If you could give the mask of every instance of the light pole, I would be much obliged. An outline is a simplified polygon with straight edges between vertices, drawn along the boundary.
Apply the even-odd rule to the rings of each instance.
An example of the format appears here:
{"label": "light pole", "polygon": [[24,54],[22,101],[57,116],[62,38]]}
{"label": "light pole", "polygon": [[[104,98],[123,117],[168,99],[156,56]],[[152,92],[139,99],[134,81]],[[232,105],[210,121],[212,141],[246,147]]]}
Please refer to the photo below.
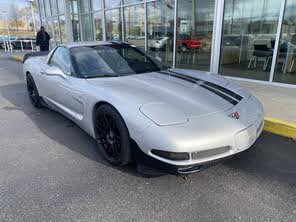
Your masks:
{"label": "light pole", "polygon": [[37,32],[36,27],[35,19],[33,5],[34,0],[27,0],[28,4],[30,5],[32,18],[33,22],[34,30],[35,34],[35,36]]}

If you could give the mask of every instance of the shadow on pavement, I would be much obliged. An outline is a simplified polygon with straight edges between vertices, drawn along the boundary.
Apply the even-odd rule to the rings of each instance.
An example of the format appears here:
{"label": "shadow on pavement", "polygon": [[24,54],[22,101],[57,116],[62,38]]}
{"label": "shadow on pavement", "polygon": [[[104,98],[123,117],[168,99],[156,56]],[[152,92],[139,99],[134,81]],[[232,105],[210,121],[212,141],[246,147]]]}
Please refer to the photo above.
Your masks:
{"label": "shadow on pavement", "polygon": [[142,177],[139,173],[137,173],[135,165],[130,165],[123,167],[114,167],[109,164],[102,156],[99,151],[93,138],[92,138],[81,129],[73,122],[62,115],[52,110],[45,108],[37,109],[32,106],[27,95],[26,87],[24,83],[20,83],[16,84],[12,84],[0,87],[0,92],[3,97],[15,106],[2,108],[3,110],[10,111],[21,111],[37,126],[40,131],[53,140],[62,145],[92,160],[105,165],[129,174]]}
{"label": "shadow on pavement", "polygon": [[226,162],[225,161],[225,165],[234,169],[242,170],[255,176],[263,178],[269,178],[295,186],[296,184],[296,141],[273,134],[264,132],[262,134],[251,149]]}

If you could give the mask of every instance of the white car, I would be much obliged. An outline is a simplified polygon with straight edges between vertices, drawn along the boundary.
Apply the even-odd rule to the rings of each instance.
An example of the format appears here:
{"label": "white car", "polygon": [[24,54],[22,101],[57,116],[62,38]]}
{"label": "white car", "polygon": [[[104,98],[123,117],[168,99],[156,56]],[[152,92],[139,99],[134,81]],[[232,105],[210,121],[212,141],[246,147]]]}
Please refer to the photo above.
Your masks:
{"label": "white car", "polygon": [[160,63],[132,45],[119,42],[96,42],[92,43],[72,43],[60,45],[45,55],[41,53],[32,53],[26,56],[23,67],[29,96],[33,105],[37,107],[46,106],[63,114],[75,122],[92,137],[97,141],[98,147],[105,158],[113,165],[124,165],[133,161],[151,167],[155,167],[174,174],[186,174],[196,172],[217,161],[249,149],[260,135],[264,125],[262,105],[251,93],[221,76],[200,71],[169,68]]}
{"label": "white car", "polygon": [[164,50],[167,44],[169,44],[169,39],[171,38],[167,37],[161,37],[153,39],[152,39],[148,41],[148,45],[150,49],[155,50]]}

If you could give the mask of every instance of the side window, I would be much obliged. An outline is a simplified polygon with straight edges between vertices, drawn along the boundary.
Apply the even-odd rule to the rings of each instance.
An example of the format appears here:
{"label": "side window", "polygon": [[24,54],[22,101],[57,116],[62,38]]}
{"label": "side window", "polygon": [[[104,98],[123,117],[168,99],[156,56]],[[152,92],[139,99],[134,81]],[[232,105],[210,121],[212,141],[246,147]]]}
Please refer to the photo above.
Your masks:
{"label": "side window", "polygon": [[71,75],[71,66],[70,57],[68,51],[65,47],[58,47],[51,58],[50,62],[49,63],[50,66],[55,66],[61,69],[65,74],[70,75]]}

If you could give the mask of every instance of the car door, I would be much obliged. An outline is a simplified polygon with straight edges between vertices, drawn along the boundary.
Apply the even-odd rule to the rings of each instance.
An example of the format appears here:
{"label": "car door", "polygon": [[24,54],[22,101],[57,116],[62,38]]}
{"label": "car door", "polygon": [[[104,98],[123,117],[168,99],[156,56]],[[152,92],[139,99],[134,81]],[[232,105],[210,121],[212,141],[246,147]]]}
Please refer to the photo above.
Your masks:
{"label": "car door", "polygon": [[81,87],[81,83],[83,83],[83,79],[77,78],[73,72],[71,60],[68,48],[59,45],[48,62],[47,67],[57,67],[66,75],[62,76],[46,75],[46,69],[43,73],[42,88],[43,86],[43,96],[46,102],[48,103],[56,109],[69,117],[74,120],[81,120],[83,116],[84,103],[83,100],[83,87]]}

